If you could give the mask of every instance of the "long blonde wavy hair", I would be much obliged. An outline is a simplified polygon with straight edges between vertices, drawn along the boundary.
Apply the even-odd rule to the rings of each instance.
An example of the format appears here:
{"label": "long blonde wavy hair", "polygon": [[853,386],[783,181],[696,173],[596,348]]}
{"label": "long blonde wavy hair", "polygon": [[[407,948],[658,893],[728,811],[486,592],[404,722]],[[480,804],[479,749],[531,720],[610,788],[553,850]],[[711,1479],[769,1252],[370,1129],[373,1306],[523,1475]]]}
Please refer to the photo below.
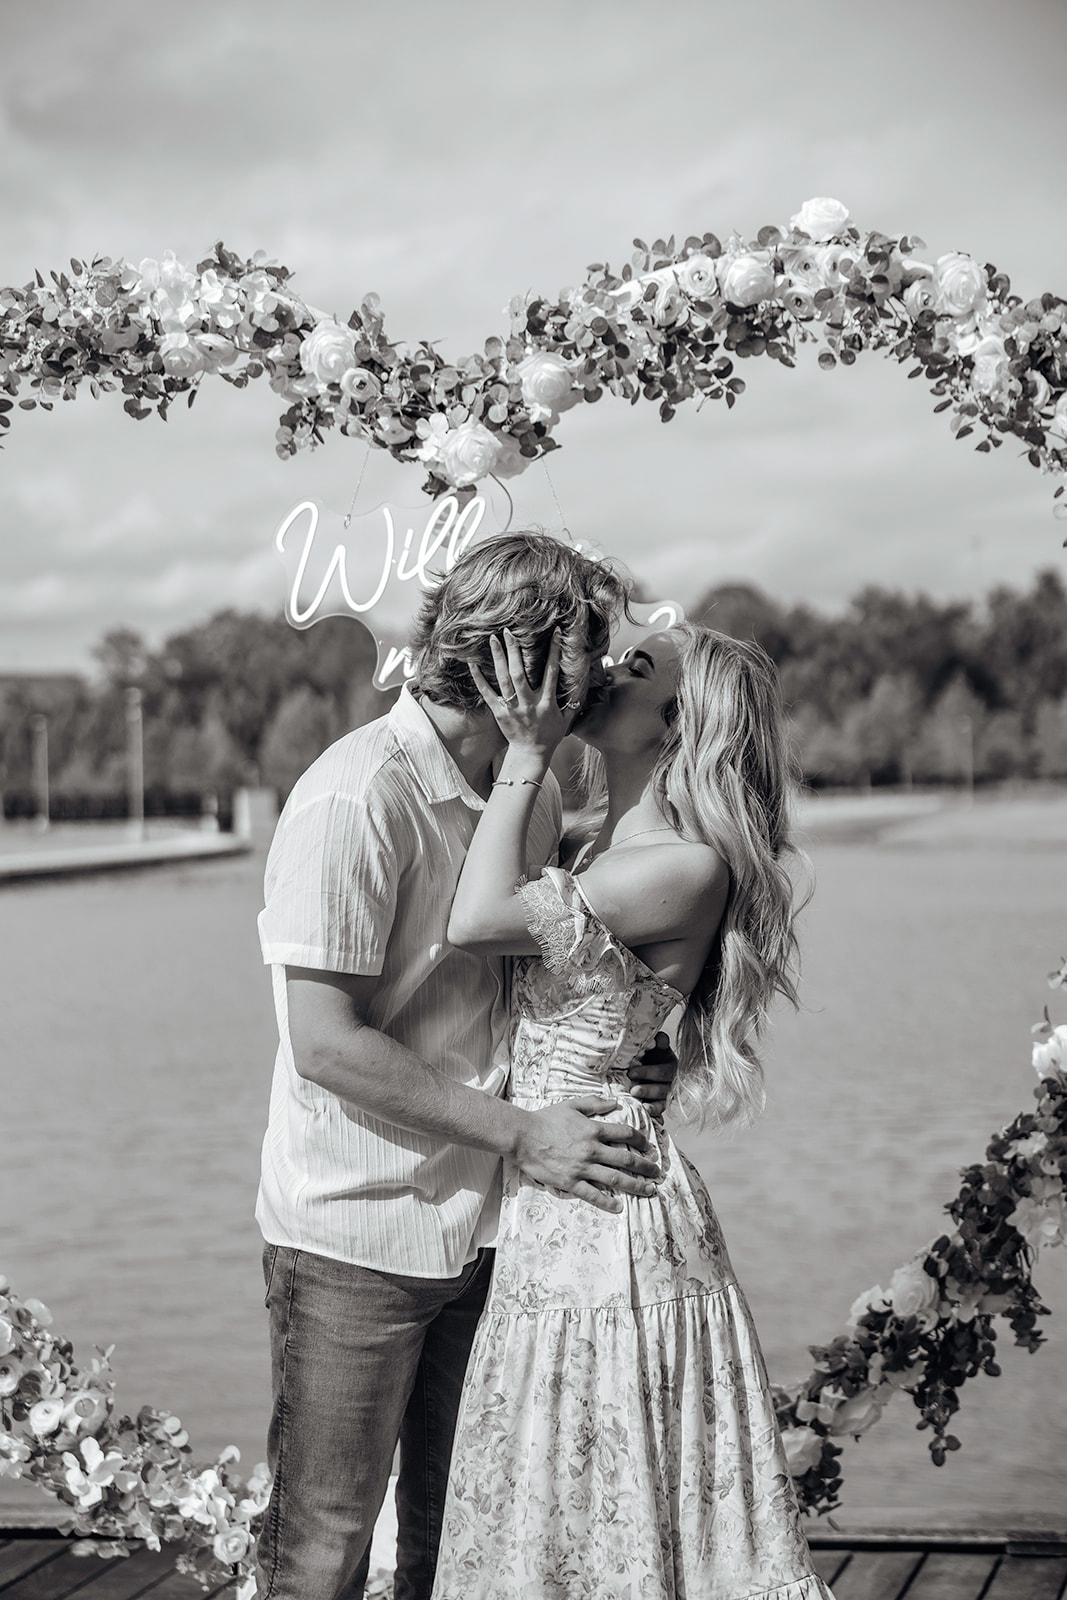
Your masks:
{"label": "long blonde wavy hair", "polygon": [[758,1047],[776,994],[798,1006],[795,887],[785,864],[792,857],[808,865],[789,840],[790,809],[799,774],[787,734],[776,666],[760,646],[690,622],[671,630],[680,643],[676,693],[664,708],[666,733],[652,771],[653,788],[666,820],[685,838],[712,845],[729,866],[730,886],[724,914],[707,960],[686,1005],[676,1044],[679,1062],[673,1099],[686,1120],[741,1125],[755,1120],[766,1103],[763,1070]]}

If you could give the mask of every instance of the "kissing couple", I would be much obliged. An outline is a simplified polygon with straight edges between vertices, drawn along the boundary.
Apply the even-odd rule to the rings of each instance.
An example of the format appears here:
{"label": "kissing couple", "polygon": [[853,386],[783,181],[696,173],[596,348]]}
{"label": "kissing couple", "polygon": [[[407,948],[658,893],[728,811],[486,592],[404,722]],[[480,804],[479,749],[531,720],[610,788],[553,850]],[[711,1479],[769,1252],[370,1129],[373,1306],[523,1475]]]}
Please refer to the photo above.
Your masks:
{"label": "kissing couple", "polygon": [[[275,1482],[258,1550],[258,1600],[360,1600],[368,1575],[370,1542],[398,1444],[396,1600],[829,1600],[807,1552],[757,1337],[703,1182],[663,1128],[663,1107],[720,1125],[753,1117],[763,1104],[758,1038],[776,993],[794,998],[793,890],[786,869],[792,771],[774,665],[758,647],[688,623],[652,636],[606,671],[603,660],[628,593],[616,573],[546,535],[518,533],[481,542],[426,596],[414,632],[415,675],[388,715],[341,738],[296,783],[268,854],[260,943],[271,972],[279,1039],[258,1199],[275,1390],[268,1449]],[[549,761],[567,733],[586,745],[597,784],[588,826],[563,839],[562,795]]]}

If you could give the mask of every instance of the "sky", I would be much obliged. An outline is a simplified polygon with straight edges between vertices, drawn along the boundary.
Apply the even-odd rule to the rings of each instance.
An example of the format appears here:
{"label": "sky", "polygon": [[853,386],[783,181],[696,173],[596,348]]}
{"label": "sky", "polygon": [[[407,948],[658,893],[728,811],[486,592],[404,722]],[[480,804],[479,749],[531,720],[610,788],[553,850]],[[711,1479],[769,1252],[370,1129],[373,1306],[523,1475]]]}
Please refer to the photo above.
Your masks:
{"label": "sky", "polygon": [[[298,294],[344,319],[370,289],[378,292],[392,339],[433,339],[454,360],[506,329],[511,296],[580,282],[589,262],[628,260],[634,236],[754,233],[819,194],[844,201],[859,228],[921,235],[933,255],[961,249],[1006,271],[1021,294],[1067,290],[1065,196],[1067,9],[1060,0],[899,0],[889,8],[843,0],[541,0],[529,7],[498,0],[300,0],[188,0],[179,8],[116,0],[1,0],[0,22],[0,284],[97,253],[138,261],[171,249],[192,265],[220,238],[242,254],[262,248],[293,270]],[[685,408],[665,427],[654,405],[605,398],[562,417],[558,452],[513,482],[514,526],[561,527],[622,560],[650,595],[692,603],[716,582],[752,582],[778,598],[836,611],[865,583],[963,598],[1064,565],[1063,524],[1052,518],[1052,485],[1007,446],[989,458],[954,440],[924,388],[879,355],[825,374],[809,348],[795,372],[759,358],[744,365],[747,391],[733,410]],[[224,607],[280,611],[286,582],[271,537],[290,506],[310,495],[343,512],[359,484],[359,507],[420,504],[421,471],[371,453],[339,436],[287,463],[274,456],[278,400],[263,382],[241,392],[207,379],[194,410],[133,422],[116,396],[80,397],[50,414],[17,412],[0,459],[0,671],[89,670],[93,644],[113,626],[133,627],[152,645]]]}

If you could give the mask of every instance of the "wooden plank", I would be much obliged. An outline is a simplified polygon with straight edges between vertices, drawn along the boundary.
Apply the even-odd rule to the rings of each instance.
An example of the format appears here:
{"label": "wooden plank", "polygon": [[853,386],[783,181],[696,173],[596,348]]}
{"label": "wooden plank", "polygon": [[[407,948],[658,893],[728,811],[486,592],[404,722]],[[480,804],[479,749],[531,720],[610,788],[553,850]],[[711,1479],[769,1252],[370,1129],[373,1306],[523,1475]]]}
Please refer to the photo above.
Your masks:
{"label": "wooden plank", "polygon": [[21,1540],[16,1539],[10,1541],[0,1553],[0,1591],[32,1568],[60,1554],[67,1546],[67,1541],[62,1539],[50,1540],[31,1539]]}
{"label": "wooden plank", "polygon": [[[71,1552],[69,1542],[64,1540],[62,1549],[45,1562],[34,1567],[1,1591],[2,1600],[60,1600],[80,1589],[93,1574],[90,1562],[99,1558],[78,1557]],[[35,1542],[27,1541],[28,1548]]]}
{"label": "wooden plank", "polygon": [[84,1565],[88,1567],[88,1580],[79,1591],[79,1600],[129,1600],[149,1589],[155,1580],[173,1573],[177,1551],[165,1548],[159,1552],[141,1550],[127,1558],[104,1560],[96,1556],[81,1558]]}
{"label": "wooden plank", "polygon": [[1060,1600],[1067,1585],[1067,1557],[1019,1556],[1010,1555],[1003,1559],[984,1600]]}
{"label": "wooden plank", "polygon": [[198,1580],[185,1574],[173,1571],[159,1582],[144,1592],[143,1600],[233,1600],[238,1588],[237,1581],[232,1579],[216,1588],[205,1590]]}
{"label": "wooden plank", "polygon": [[921,1552],[892,1551],[860,1552],[854,1554],[834,1586],[834,1600],[898,1600],[912,1576],[924,1558]]}
{"label": "wooden plank", "polygon": [[928,1554],[907,1592],[907,1600],[979,1600],[1000,1558],[995,1554],[970,1554],[939,1551]]}
{"label": "wooden plank", "polygon": [[144,1592],[144,1600],[205,1600],[210,1592],[205,1590],[196,1578],[176,1571],[171,1570]]}
{"label": "wooden plank", "polygon": [[832,1588],[837,1577],[850,1558],[850,1552],[839,1549],[811,1550],[812,1565],[818,1576]]}

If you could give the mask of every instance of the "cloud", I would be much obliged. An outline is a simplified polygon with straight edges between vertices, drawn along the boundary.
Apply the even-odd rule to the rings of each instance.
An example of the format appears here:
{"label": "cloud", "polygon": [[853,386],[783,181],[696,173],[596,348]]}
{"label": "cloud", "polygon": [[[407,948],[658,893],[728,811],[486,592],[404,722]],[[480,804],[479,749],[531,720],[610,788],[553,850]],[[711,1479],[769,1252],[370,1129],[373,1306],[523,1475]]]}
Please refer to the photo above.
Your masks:
{"label": "cloud", "polygon": [[[393,338],[437,340],[455,358],[506,328],[510,296],[579,281],[589,260],[625,261],[635,234],[744,230],[787,217],[813,192],[839,195],[861,225],[922,232],[935,252],[961,247],[1005,267],[1025,294],[1055,285],[1063,262],[1047,199],[1061,189],[1059,107],[1067,16],[1045,0],[1016,0],[1007,51],[992,0],[898,1],[892,27],[866,32],[851,0],[762,0],[760,49],[739,42],[721,0],[662,0],[653,23],[640,0],[542,0],[535,16],[478,0],[448,10],[426,0],[374,9],[307,0],[298,13],[274,0],[188,1],[180,16],[118,0],[58,0],[6,16],[0,99],[3,282],[94,250],[135,259],[171,248],[193,261],[219,236],[241,249],[267,248],[295,271],[298,293],[341,316],[377,289]],[[772,593],[834,605],[867,580],[966,594],[1000,578],[1020,583],[1059,555],[1046,484],[1016,459],[975,460],[934,416],[922,388],[872,357],[845,374],[741,363],[749,389],[733,412],[688,409],[663,428],[652,406],[605,400],[562,419],[559,453],[512,484],[518,520],[569,526],[620,556],[651,589],[693,595],[724,575],[761,583]],[[345,510],[362,472],[363,447],[335,438],[316,454],[282,465],[272,452],[278,402],[261,384],[239,394],[213,379],[190,411],[133,425],[114,396],[16,420],[0,462],[0,576],[9,618],[0,650],[69,665],[105,624],[173,632],[220,604],[281,605],[269,539],[286,509],[309,494]],[[419,475],[372,454],[360,504],[418,501]],[[669,75],[656,78],[638,38],[670,58]]]}

